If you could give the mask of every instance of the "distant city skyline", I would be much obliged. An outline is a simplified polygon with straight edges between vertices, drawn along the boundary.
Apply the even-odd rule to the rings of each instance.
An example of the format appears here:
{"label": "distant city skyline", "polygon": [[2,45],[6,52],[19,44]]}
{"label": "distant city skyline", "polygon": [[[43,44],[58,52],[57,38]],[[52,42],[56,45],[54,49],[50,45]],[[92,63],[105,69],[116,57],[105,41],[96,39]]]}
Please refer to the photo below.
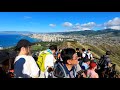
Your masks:
{"label": "distant city skyline", "polygon": [[73,31],[90,30],[97,30],[106,29],[108,28],[113,29],[120,30],[120,12],[0,12],[0,31],[22,31],[39,32],[56,32]]}

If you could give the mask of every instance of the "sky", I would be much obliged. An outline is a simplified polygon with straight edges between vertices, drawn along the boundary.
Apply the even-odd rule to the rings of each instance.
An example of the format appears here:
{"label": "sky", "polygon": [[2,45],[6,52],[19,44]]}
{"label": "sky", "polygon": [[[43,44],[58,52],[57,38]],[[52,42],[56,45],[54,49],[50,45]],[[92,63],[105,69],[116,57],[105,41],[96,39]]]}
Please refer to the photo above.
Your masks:
{"label": "sky", "polygon": [[40,32],[58,32],[71,31],[75,31],[92,30],[98,30],[110,28],[113,29],[120,30],[120,12],[0,12],[0,31],[23,31]]}

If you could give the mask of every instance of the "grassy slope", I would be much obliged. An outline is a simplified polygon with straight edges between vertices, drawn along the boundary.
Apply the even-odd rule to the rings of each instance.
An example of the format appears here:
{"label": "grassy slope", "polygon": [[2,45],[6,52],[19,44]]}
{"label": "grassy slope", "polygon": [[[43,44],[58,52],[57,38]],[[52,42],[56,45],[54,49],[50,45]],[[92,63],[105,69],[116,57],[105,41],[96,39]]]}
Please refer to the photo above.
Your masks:
{"label": "grassy slope", "polygon": [[99,58],[100,58],[100,56],[104,55],[106,51],[106,50],[110,50],[112,52],[112,56],[111,54],[110,59],[111,59],[113,63],[117,64],[116,68],[118,72],[119,71],[120,73],[120,46],[111,46],[106,44],[97,46],[95,46],[87,44],[81,44],[77,42],[64,42],[63,45],[62,43],[60,47],[62,48],[63,47],[67,47],[67,46],[71,47],[75,49],[76,48],[81,48],[79,49],[85,48],[86,49],[90,48],[91,49],[94,56],[94,57]]}
{"label": "grassy slope", "polygon": [[95,56],[93,57],[100,58],[100,56],[104,55],[106,51],[106,50],[110,50],[112,53],[112,55],[110,57],[113,63],[117,64],[116,68],[120,73],[120,46],[111,46],[106,44],[97,46],[90,45],[86,43],[82,44],[79,43],[75,41],[65,41],[63,42],[56,42],[58,43],[53,42],[49,43],[51,42],[41,42],[40,44],[32,46],[32,50],[37,51],[39,51],[47,49],[49,45],[54,44],[58,45],[58,48],[62,49],[65,48],[70,47],[75,49],[76,48],[81,48],[79,49],[85,48],[86,49],[90,48],[92,50],[92,54]]}

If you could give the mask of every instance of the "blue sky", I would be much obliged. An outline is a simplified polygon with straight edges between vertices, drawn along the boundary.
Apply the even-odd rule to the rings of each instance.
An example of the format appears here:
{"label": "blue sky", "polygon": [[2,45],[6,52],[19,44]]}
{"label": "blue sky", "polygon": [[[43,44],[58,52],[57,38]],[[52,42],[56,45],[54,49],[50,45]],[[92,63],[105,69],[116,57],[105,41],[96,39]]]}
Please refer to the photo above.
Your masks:
{"label": "blue sky", "polygon": [[89,30],[97,30],[109,28],[113,29],[120,30],[120,12],[0,12],[0,31],[24,31],[41,32],[54,32],[71,31]]}

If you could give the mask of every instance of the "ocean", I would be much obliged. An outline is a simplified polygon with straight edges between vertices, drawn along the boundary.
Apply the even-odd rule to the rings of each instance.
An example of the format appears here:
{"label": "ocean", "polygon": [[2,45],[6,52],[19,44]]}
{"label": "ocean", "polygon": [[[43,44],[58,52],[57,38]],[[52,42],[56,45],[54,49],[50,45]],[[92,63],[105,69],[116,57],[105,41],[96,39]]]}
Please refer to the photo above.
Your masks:
{"label": "ocean", "polygon": [[33,43],[36,42],[40,41],[41,40],[31,38],[27,36],[18,34],[0,34],[0,48],[5,48],[9,47],[16,46],[17,42],[21,39],[26,39]]}

